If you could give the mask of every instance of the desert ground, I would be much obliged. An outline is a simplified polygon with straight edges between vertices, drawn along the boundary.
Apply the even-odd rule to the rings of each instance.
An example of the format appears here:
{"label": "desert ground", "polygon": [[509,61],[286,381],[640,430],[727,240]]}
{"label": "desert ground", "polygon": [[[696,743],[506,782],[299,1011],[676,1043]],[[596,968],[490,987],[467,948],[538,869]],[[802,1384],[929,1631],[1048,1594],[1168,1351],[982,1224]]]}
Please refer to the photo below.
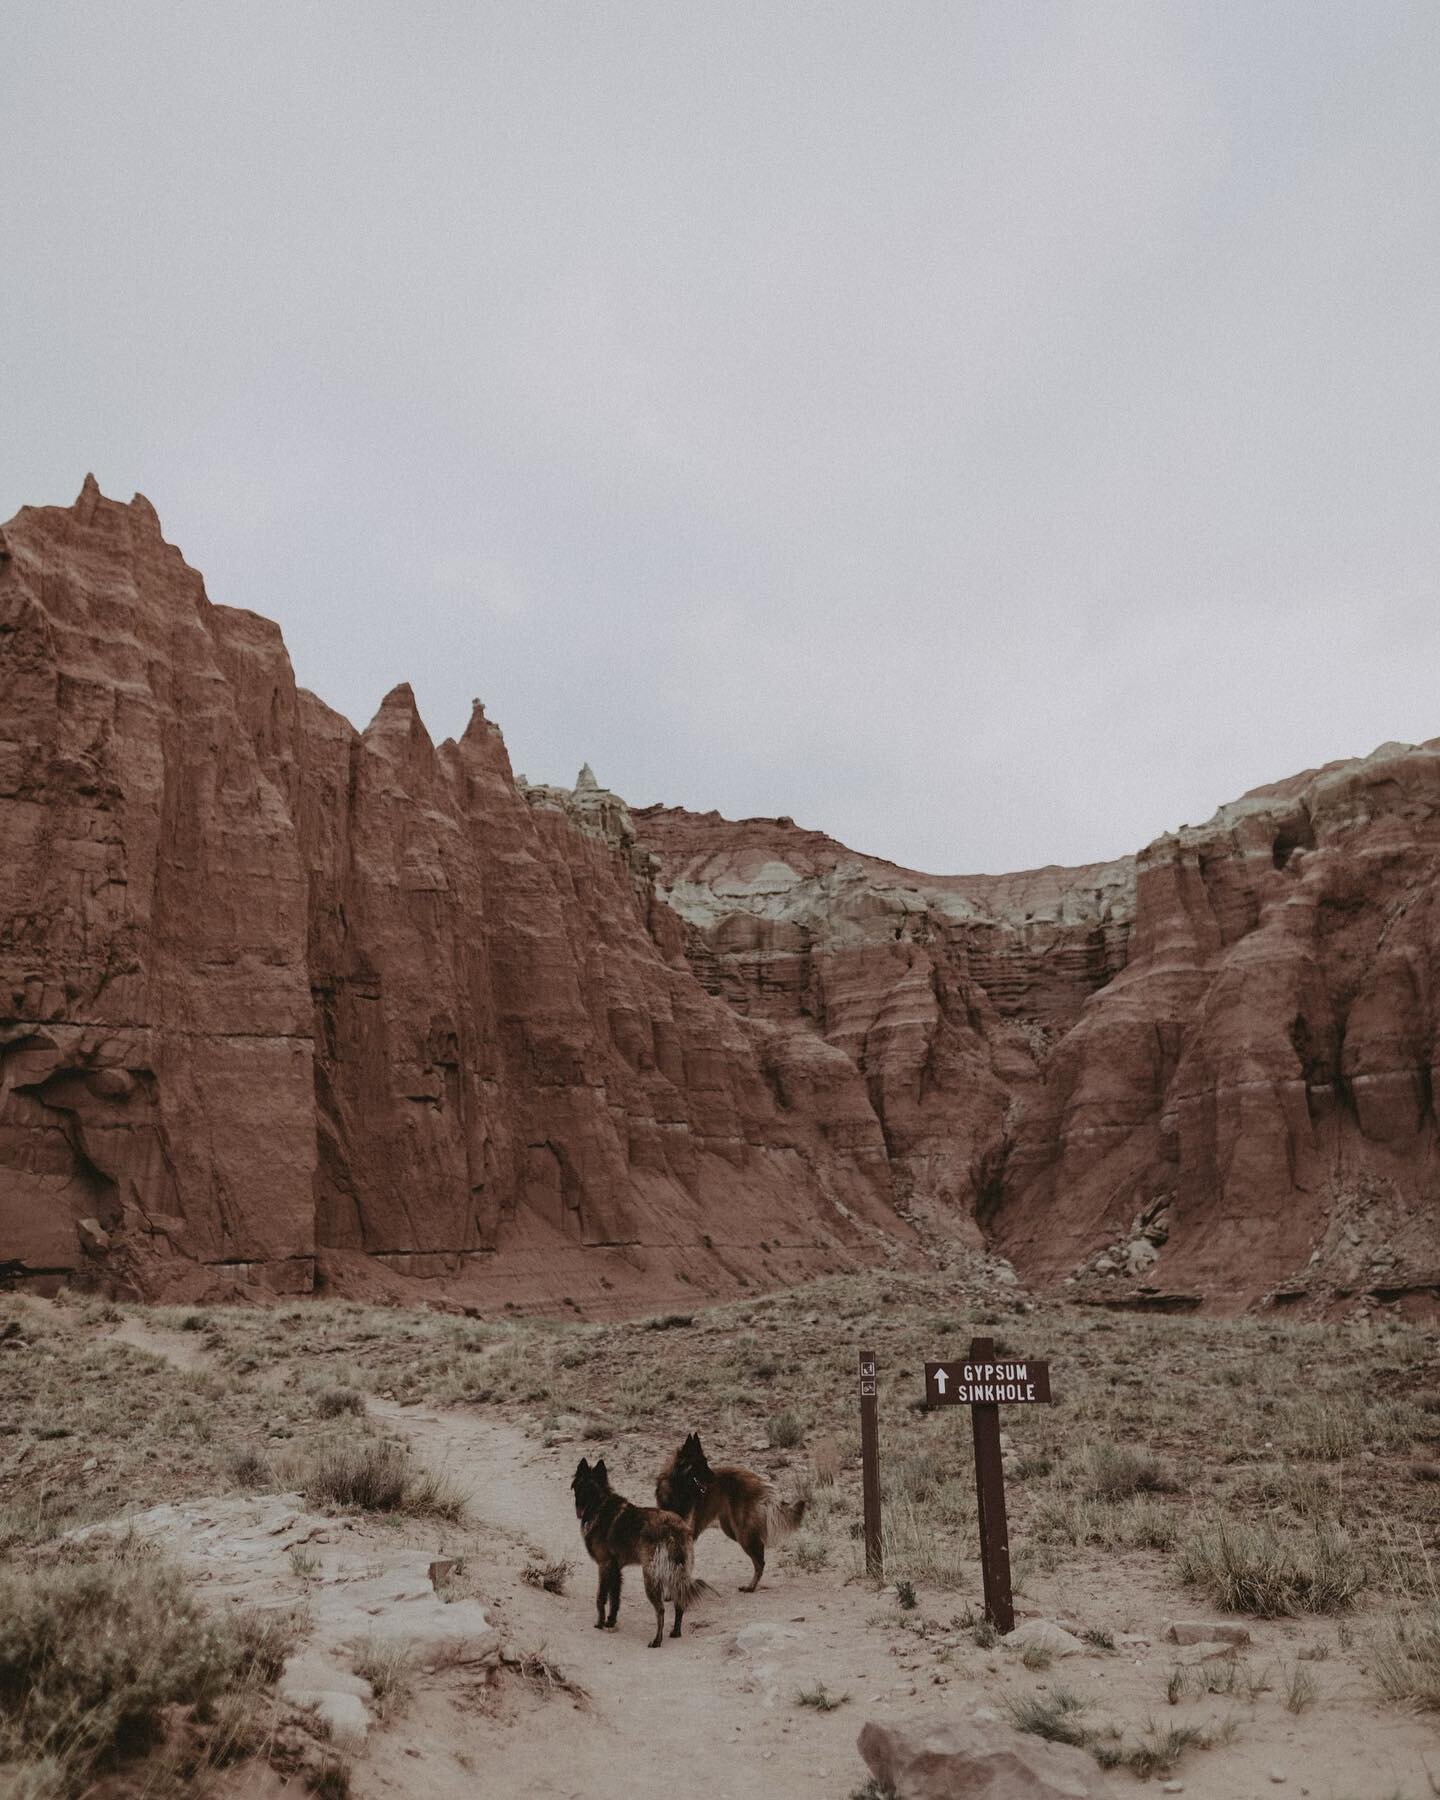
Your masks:
{"label": "desert ground", "polygon": [[[312,1301],[267,1307],[148,1308],[77,1297],[0,1296],[0,1793],[17,1796],[533,1795],[638,1800],[693,1789],[719,1796],[882,1796],[855,1744],[866,1720],[909,1726],[977,1715],[996,1731],[1077,1747],[1094,1794],[1139,1788],[1227,1800],[1284,1790],[1326,1800],[1421,1800],[1440,1791],[1440,1352],[1433,1329],[1384,1314],[1321,1323],[1135,1315],[1030,1295],[980,1260],[968,1273],[849,1276],[705,1310],[598,1324]],[[809,1507],[751,1595],[748,1560],[716,1530],[698,1540],[697,1569],[714,1587],[677,1642],[646,1649],[653,1618],[632,1568],[616,1632],[594,1631],[594,1587],[568,1488],[578,1458],[604,1456],[618,1491],[647,1505],[663,1458],[694,1428],[712,1458],[750,1464]],[[922,1361],[962,1350],[982,1330],[1010,1353],[1049,1356],[1056,1404],[1006,1410],[1003,1420],[1019,1632],[999,1642],[983,1620],[967,1415],[922,1407]],[[860,1345],[877,1352],[885,1527],[885,1583],[863,1575],[855,1356]]]}

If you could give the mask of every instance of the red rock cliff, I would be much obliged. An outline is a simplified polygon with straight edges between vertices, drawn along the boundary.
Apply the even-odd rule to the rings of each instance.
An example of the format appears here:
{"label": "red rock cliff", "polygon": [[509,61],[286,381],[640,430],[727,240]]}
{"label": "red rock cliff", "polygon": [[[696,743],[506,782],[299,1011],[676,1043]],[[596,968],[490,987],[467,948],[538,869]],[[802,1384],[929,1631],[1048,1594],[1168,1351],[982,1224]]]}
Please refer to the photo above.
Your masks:
{"label": "red rock cliff", "polygon": [[1370,1294],[1427,1307],[1440,1297],[1440,1186],[1434,1094],[1440,1003],[1440,745],[1394,746],[1262,789],[1118,864],[999,877],[927,877],[863,857],[786,819],[732,822],[661,807],[635,814],[640,839],[659,857],[661,893],[687,923],[687,950],[701,980],[739,1011],[840,1048],[861,1076],[883,1130],[899,1199],[935,1225],[974,1212],[994,1243],[1032,1278],[1068,1281],[1100,1298],[1161,1308]]}
{"label": "red rock cliff", "polygon": [[517,789],[499,734],[478,705],[461,741],[432,745],[406,687],[394,690],[363,734],[296,685],[277,628],[254,615],[212,605],[146,502],[112,503],[89,480],[74,508],[25,509],[5,529],[0,575],[0,822],[4,845],[0,988],[0,1257],[58,1273],[81,1265],[139,1291],[204,1292],[247,1281],[303,1292],[317,1279],[373,1288],[377,1274],[439,1278],[451,1295],[621,1305],[673,1291],[721,1292],[902,1252],[910,1234],[891,1209],[884,1142],[844,1059],[821,1045],[783,1043],[703,989],[685,962],[679,922],[656,898],[647,860],[625,838],[623,804]]}
{"label": "red rock cliff", "polygon": [[988,1236],[1027,1273],[1128,1303],[1169,1306],[1373,1293],[1420,1305],[1440,1288],[1435,1119],[1440,746],[1394,746],[1262,790],[1116,864],[992,877],[927,877],[860,855],[787,819],[734,821],[657,806],[633,813],[584,771],[574,791],[525,784],[479,705],[459,742],[431,743],[407,687],[394,689],[363,733],[296,686],[277,628],[255,615],[213,605],[143,499],[117,505],[88,483],[72,509],[25,509],[5,528],[0,573],[0,1254],[57,1277],[74,1270],[133,1292],[199,1294],[249,1286],[441,1293],[462,1300],[617,1308],[756,1285]]}

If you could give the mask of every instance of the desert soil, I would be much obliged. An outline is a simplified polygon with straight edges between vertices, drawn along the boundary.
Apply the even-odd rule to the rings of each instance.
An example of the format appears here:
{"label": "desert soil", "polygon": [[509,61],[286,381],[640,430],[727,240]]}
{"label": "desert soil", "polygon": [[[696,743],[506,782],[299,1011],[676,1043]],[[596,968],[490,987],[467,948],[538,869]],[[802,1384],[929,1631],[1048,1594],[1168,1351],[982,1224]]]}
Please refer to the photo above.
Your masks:
{"label": "desert soil", "polygon": [[[1167,1778],[1197,1800],[1239,1800],[1286,1791],[1326,1800],[1417,1800],[1440,1793],[1440,1737],[1432,1723],[1378,1703],[1348,1648],[1366,1620],[1246,1621],[1254,1642],[1241,1656],[1244,1676],[1265,1678],[1257,1695],[1167,1703],[1170,1671],[1200,1654],[1164,1642],[1167,1619],[1211,1617],[1174,1584],[1161,1557],[1077,1556],[1056,1572],[1031,1576],[1017,1614],[1114,1634],[1116,1650],[1093,1649],[1033,1671],[1003,1647],[981,1649],[959,1618],[979,1609],[979,1573],[967,1592],[921,1592],[915,1610],[832,1567],[807,1573],[775,1557],[757,1594],[739,1593],[749,1562],[716,1531],[699,1540],[696,1569],[717,1591],[686,1623],[684,1639],[648,1650],[653,1619],[635,1570],[628,1571],[618,1630],[595,1631],[593,1571],[581,1546],[568,1484],[577,1458],[593,1446],[479,1409],[371,1402],[372,1415],[455,1479],[470,1497],[466,1527],[364,1524],[379,1560],[398,1538],[466,1559],[480,1597],[512,1650],[542,1653],[586,1694],[538,1693],[512,1673],[489,1683],[459,1670],[422,1679],[410,1706],[374,1732],[353,1765],[356,1796],[426,1795],[431,1800],[497,1795],[592,1800],[669,1800],[678,1791],[705,1791],[721,1800],[787,1796],[847,1800],[867,1778],[854,1744],[861,1723],[993,1708],[1004,1719],[1006,1700],[1063,1686],[1088,1699],[1090,1720],[1115,1720],[1132,1739],[1154,1725],[1234,1726],[1233,1740],[1188,1752]],[[638,1441],[633,1453],[605,1450],[616,1488],[642,1504],[653,1495],[655,1449]],[[119,1330],[125,1340],[192,1367],[204,1359],[193,1338],[129,1320]],[[573,1563],[566,1592],[552,1595],[522,1581],[526,1562],[559,1558]],[[1298,1716],[1285,1707],[1286,1681],[1303,1650],[1318,1697]],[[278,1793],[275,1777],[255,1767],[235,1777],[235,1796]],[[829,1712],[798,1704],[798,1694],[819,1684],[844,1702]],[[1139,1786],[1129,1772],[1107,1777],[1117,1795]]]}

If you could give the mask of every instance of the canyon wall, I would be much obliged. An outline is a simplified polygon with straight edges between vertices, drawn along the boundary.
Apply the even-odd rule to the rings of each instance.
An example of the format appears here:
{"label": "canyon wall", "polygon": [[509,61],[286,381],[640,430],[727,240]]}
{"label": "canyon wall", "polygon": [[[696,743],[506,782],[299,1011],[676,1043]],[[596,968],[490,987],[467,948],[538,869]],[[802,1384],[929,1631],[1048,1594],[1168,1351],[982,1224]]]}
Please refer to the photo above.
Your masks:
{"label": "canyon wall", "polygon": [[701,981],[740,1012],[833,1043],[860,1070],[885,1137],[899,1203],[933,1227],[973,1212],[989,1240],[1033,1280],[1066,1283],[1086,1298],[1166,1310],[1250,1303],[1322,1304],[1366,1295],[1428,1311],[1440,1297],[1440,1176],[1434,1096],[1440,1002],[1440,743],[1395,745],[1263,788],[1116,864],[997,877],[927,877],[861,856],[786,819],[733,822],[665,807],[635,813],[638,834],[660,861],[660,893],[686,923],[687,951]]}
{"label": "canyon wall", "polygon": [[73,508],[26,508],[4,528],[0,568],[0,1255],[42,1281],[80,1278],[119,1292],[196,1296],[265,1290],[438,1295],[457,1303],[613,1311],[782,1283],[826,1270],[999,1248],[1025,1274],[1110,1303],[1169,1307],[1380,1297],[1425,1305],[1440,1288],[1434,1095],[1440,750],[1397,745],[1263,789],[1117,863],[992,877],[923,876],[859,854],[791,822],[629,807],[583,772],[573,791],[514,778],[499,733],[478,703],[461,739],[434,745],[402,686],[362,733],[296,684],[276,626],[212,602],[144,500],[110,502],[89,481]]}
{"label": "canyon wall", "polygon": [[516,787],[499,733],[478,704],[461,740],[432,745],[407,687],[394,689],[363,733],[296,686],[277,627],[253,614],[213,605],[143,499],[121,506],[87,483],[74,508],[26,508],[5,528],[0,583],[0,1256],[57,1276],[74,1269],[127,1291],[180,1294],[332,1286],[355,1292],[404,1291],[407,1280],[478,1304],[547,1302],[603,1311],[668,1293],[729,1292],[906,1253],[912,1234],[892,1210],[883,1138],[841,1054],[753,1027],[696,982],[620,802]]}

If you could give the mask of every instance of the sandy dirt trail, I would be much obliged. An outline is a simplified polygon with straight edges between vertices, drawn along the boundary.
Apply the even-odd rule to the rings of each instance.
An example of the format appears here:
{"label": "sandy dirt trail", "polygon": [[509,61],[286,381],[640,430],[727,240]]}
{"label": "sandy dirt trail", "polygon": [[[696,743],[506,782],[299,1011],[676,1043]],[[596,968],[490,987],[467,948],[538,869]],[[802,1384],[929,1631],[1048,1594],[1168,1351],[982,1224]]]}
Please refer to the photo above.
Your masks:
{"label": "sandy dirt trail", "polygon": [[[627,1569],[616,1631],[594,1629],[595,1569],[584,1550],[569,1484],[580,1454],[605,1454],[616,1489],[640,1504],[652,1504],[655,1461],[575,1442],[550,1444],[509,1422],[469,1411],[402,1405],[371,1397],[367,1410],[385,1429],[407,1439],[428,1465],[449,1474],[468,1499],[469,1518],[464,1529],[409,1523],[399,1529],[442,1555],[462,1554],[488,1610],[513,1651],[541,1651],[586,1693],[581,1704],[562,1691],[541,1698],[508,1676],[496,1694],[479,1694],[471,1676],[421,1678],[414,1700],[394,1722],[374,1732],[353,1770],[355,1796],[425,1795],[427,1800],[530,1800],[671,1800],[678,1787],[704,1786],[717,1800],[812,1796],[845,1800],[867,1775],[854,1738],[882,1695],[886,1712],[914,1704],[921,1676],[901,1666],[866,1622],[880,1604],[873,1591],[830,1569],[809,1575],[783,1567],[773,1550],[764,1583],[754,1595],[737,1592],[751,1574],[748,1557],[716,1530],[698,1540],[695,1569],[715,1591],[686,1616],[683,1638],[648,1649],[655,1622],[638,1569]],[[196,1336],[127,1318],[112,1333],[116,1339],[190,1370],[211,1366]],[[563,1596],[525,1584],[521,1572],[529,1560],[568,1560],[573,1568]],[[795,1694],[818,1684],[849,1699],[830,1713],[797,1705]],[[278,1793],[274,1779],[257,1767],[235,1783],[236,1795]],[[381,1560],[396,1527],[367,1523]]]}
{"label": "sandy dirt trail", "polygon": [[[1440,1738],[1431,1722],[1379,1704],[1345,1638],[1348,1627],[1326,1619],[1253,1621],[1245,1665],[1269,1678],[1249,1704],[1213,1699],[1171,1708],[1165,1701],[1167,1671],[1195,1655],[1164,1643],[1161,1621],[1195,1612],[1154,1560],[1078,1555],[1029,1590],[1019,1612],[1135,1635],[1116,1653],[1093,1651],[1037,1672],[1003,1650],[978,1651],[967,1632],[938,1624],[979,1601],[977,1591],[922,1595],[940,1633],[926,1642],[901,1629],[893,1598],[846,1579],[843,1567],[803,1573],[775,1558],[758,1593],[740,1594],[749,1560],[717,1531],[699,1539],[695,1565],[716,1593],[685,1620],[685,1637],[649,1651],[653,1620],[637,1570],[627,1570],[618,1630],[594,1630],[594,1571],[581,1541],[568,1482],[586,1444],[552,1441],[489,1413],[369,1400],[370,1414],[467,1493],[470,1517],[465,1526],[359,1521],[381,1562],[398,1534],[438,1555],[463,1555],[476,1591],[513,1652],[542,1650],[588,1696],[580,1704],[562,1690],[540,1697],[512,1675],[488,1685],[460,1671],[420,1678],[410,1705],[373,1733],[352,1770],[355,1800],[416,1796],[438,1800],[665,1800],[696,1788],[720,1800],[849,1800],[867,1776],[854,1744],[862,1722],[1004,1709],[1005,1698],[1060,1684],[1082,1691],[1093,1711],[1140,1731],[1146,1722],[1237,1725],[1234,1742],[1187,1754],[1176,1773],[1188,1800],[1252,1800],[1285,1791],[1313,1800],[1421,1800],[1440,1791]],[[127,1319],[115,1336],[192,1369],[209,1362],[194,1337]],[[603,1445],[615,1487],[638,1504],[652,1499],[656,1454]],[[1311,1665],[1320,1694],[1299,1718],[1283,1706],[1284,1675],[1302,1649],[1326,1658]],[[571,1561],[567,1592],[554,1596],[522,1581],[528,1559]],[[230,1786],[232,1800],[273,1800],[283,1788],[261,1765],[251,1765]],[[820,1683],[846,1702],[829,1713],[798,1705],[797,1694]],[[1157,1792],[1122,1773],[1110,1777],[1109,1792]]]}
{"label": "sandy dirt trail", "polygon": [[[654,1620],[637,1569],[627,1570],[618,1628],[612,1633],[594,1629],[594,1568],[584,1553],[568,1484],[582,1447],[568,1443],[547,1448],[511,1425],[470,1415],[375,1403],[372,1409],[468,1491],[474,1515],[513,1539],[514,1550],[495,1570],[494,1592],[506,1625],[518,1642],[545,1649],[589,1694],[588,1706],[559,1721],[542,1710],[515,1722],[503,1745],[504,1776],[514,1794],[597,1800],[661,1796],[703,1779],[718,1796],[847,1796],[865,1774],[853,1744],[864,1714],[857,1700],[875,1695],[877,1643],[867,1643],[865,1620],[878,1604],[861,1586],[843,1586],[830,1571],[812,1577],[775,1566],[755,1595],[736,1591],[749,1576],[748,1559],[717,1531],[697,1543],[696,1570],[716,1592],[686,1619],[683,1638],[648,1650]],[[546,1594],[515,1580],[528,1552],[570,1559],[574,1570],[564,1596]],[[653,1469],[631,1468],[608,1456],[614,1486],[638,1503],[653,1503]],[[819,1683],[856,1699],[828,1713],[795,1705],[796,1691]]]}

